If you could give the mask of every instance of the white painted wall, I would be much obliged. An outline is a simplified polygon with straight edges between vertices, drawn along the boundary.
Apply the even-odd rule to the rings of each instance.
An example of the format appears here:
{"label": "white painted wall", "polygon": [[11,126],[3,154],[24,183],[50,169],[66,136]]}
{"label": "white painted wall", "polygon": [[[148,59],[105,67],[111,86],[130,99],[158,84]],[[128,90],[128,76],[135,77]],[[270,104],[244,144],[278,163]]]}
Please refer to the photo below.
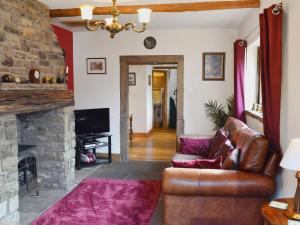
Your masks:
{"label": "white painted wall", "polygon": [[[120,153],[120,68],[119,57],[125,55],[184,55],[184,108],[185,130],[185,134],[212,134],[212,124],[207,118],[204,111],[204,103],[211,99],[214,99],[221,103],[225,103],[225,98],[233,94],[233,44],[238,35],[237,29],[201,29],[197,30],[149,30],[144,33],[139,34],[132,32],[120,32],[113,41],[105,31],[91,32],[74,32],[74,73],[75,95],[75,106],[77,109],[84,108],[109,107],[111,114],[111,132],[113,135],[113,153]],[[202,81],[202,52],[226,52],[225,81]],[[86,57],[103,57],[107,58],[107,75],[86,75]],[[156,37],[157,45],[153,50],[148,50],[143,47],[143,39],[148,36]]]}
{"label": "white painted wall", "polygon": [[133,118],[133,132],[136,133],[147,133],[148,131],[148,125],[147,121],[148,107],[147,103],[148,97],[147,71],[147,66],[145,65],[130,65],[129,70],[129,72],[135,72],[136,76],[136,85],[134,86],[129,86],[129,113],[132,114]]}
{"label": "white painted wall", "polygon": [[[299,101],[300,95],[300,90],[299,86],[300,80],[300,69],[299,65],[300,51],[300,42],[299,44],[300,36],[300,0],[283,0],[284,16],[283,49],[283,72],[282,95],[281,120],[281,144],[284,153],[289,143],[292,138],[300,138],[300,115],[299,117],[300,107]],[[283,169],[277,180],[277,193],[275,197],[284,197],[293,196],[296,188],[296,180],[294,176],[294,172]],[[251,14],[247,20],[242,25],[240,31],[240,37],[245,38],[254,26],[258,26],[258,13],[254,14]],[[274,3],[283,2],[278,0],[261,0],[261,10],[272,5]]]}
{"label": "white painted wall", "polygon": [[[169,69],[167,74],[168,76],[168,85],[167,104],[167,118],[168,124],[169,126],[170,114],[170,97],[171,97],[176,101],[176,99],[174,93],[174,92],[177,88],[177,69]],[[176,104],[176,102],[174,103]]]}
{"label": "white painted wall", "polygon": [[[169,96],[173,98],[176,101],[176,100],[174,93],[174,92],[177,88],[177,69],[170,69],[169,76]],[[175,101],[175,105],[176,103]]]}

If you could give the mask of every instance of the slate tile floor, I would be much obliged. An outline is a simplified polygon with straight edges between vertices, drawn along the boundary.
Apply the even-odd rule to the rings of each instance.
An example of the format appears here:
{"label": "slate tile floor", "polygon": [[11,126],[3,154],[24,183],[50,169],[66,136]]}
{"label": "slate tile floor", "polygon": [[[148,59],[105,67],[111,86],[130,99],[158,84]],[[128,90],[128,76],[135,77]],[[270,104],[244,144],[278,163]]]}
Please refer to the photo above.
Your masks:
{"label": "slate tile floor", "polygon": [[[149,161],[133,161],[128,163],[114,162],[109,165],[103,165],[96,167],[86,168],[76,172],[76,185],[81,181],[87,177],[102,178],[124,179],[131,180],[161,180],[164,168],[169,167],[170,163],[169,162]],[[20,225],[27,225],[37,217],[54,203],[65,195],[68,191],[60,190],[41,190],[39,197],[28,195],[20,200]],[[162,198],[161,196],[159,202],[155,211],[150,225],[163,225],[163,205]]]}

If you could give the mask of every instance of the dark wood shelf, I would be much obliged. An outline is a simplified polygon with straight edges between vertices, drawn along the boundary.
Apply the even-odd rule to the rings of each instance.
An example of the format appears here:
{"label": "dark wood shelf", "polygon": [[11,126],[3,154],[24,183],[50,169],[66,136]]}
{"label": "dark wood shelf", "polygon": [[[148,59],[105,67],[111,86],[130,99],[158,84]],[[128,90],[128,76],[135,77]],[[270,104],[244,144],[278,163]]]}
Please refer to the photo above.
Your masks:
{"label": "dark wood shelf", "polygon": [[[92,134],[80,135],[76,136],[76,161],[75,166],[77,170],[86,167],[94,166],[102,164],[109,164],[112,162],[111,145],[112,147],[111,140],[112,135],[110,134],[104,133],[106,134]],[[96,162],[92,163],[85,163],[81,162],[81,154],[86,154],[86,153],[91,151],[91,149],[96,159]],[[101,159],[97,158],[96,149],[100,148],[104,148],[102,147],[108,147],[107,159]],[[98,141],[96,140],[100,138],[107,138],[107,142]],[[89,145],[89,144],[94,146],[87,147],[84,145]]]}
{"label": "dark wood shelf", "polygon": [[[107,147],[111,146],[109,143],[105,142],[99,142],[99,144],[95,143],[95,144],[95,146],[88,147],[84,147],[86,151],[87,150],[88,150],[96,148]],[[94,144],[94,143],[86,143],[89,144]]]}

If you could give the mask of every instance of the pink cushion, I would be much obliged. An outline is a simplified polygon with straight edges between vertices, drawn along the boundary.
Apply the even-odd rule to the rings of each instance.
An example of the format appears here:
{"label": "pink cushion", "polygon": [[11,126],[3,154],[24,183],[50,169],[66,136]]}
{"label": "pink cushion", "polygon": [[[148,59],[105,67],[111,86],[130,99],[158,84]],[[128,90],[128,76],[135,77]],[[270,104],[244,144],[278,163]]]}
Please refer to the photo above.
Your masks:
{"label": "pink cushion", "polygon": [[212,169],[220,169],[222,165],[222,157],[218,157],[220,158],[212,159],[200,159],[185,161],[180,161],[172,160],[172,163],[173,167],[184,168],[195,168]]}
{"label": "pink cushion", "polygon": [[210,140],[212,139],[194,139],[184,138],[180,138],[181,146],[181,150],[180,150],[182,154],[198,155],[203,156],[207,156],[210,144]]}
{"label": "pink cushion", "polygon": [[222,128],[216,132],[216,133],[214,137],[211,141],[210,143],[210,147],[209,152],[207,156],[209,158],[213,158],[215,153],[220,149],[221,149],[224,144],[228,139],[228,132],[227,132]]}
{"label": "pink cushion", "polygon": [[212,158],[216,158],[221,157],[225,160],[228,156],[234,149],[234,147],[232,145],[230,140],[228,138],[223,145],[222,146],[222,147],[217,150],[214,154]]}

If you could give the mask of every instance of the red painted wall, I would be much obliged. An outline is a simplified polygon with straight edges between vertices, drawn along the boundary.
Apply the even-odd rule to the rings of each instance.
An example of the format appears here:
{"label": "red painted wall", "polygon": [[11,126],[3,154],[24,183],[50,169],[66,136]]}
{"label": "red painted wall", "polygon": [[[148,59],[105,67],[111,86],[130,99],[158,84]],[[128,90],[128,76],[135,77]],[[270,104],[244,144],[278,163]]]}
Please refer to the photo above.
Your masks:
{"label": "red painted wall", "polygon": [[74,86],[73,59],[73,33],[67,30],[62,28],[55,25],[53,25],[54,32],[56,33],[59,43],[61,48],[64,49],[66,56],[66,66],[70,67],[69,68],[68,85],[68,89],[73,90],[74,90]]}

